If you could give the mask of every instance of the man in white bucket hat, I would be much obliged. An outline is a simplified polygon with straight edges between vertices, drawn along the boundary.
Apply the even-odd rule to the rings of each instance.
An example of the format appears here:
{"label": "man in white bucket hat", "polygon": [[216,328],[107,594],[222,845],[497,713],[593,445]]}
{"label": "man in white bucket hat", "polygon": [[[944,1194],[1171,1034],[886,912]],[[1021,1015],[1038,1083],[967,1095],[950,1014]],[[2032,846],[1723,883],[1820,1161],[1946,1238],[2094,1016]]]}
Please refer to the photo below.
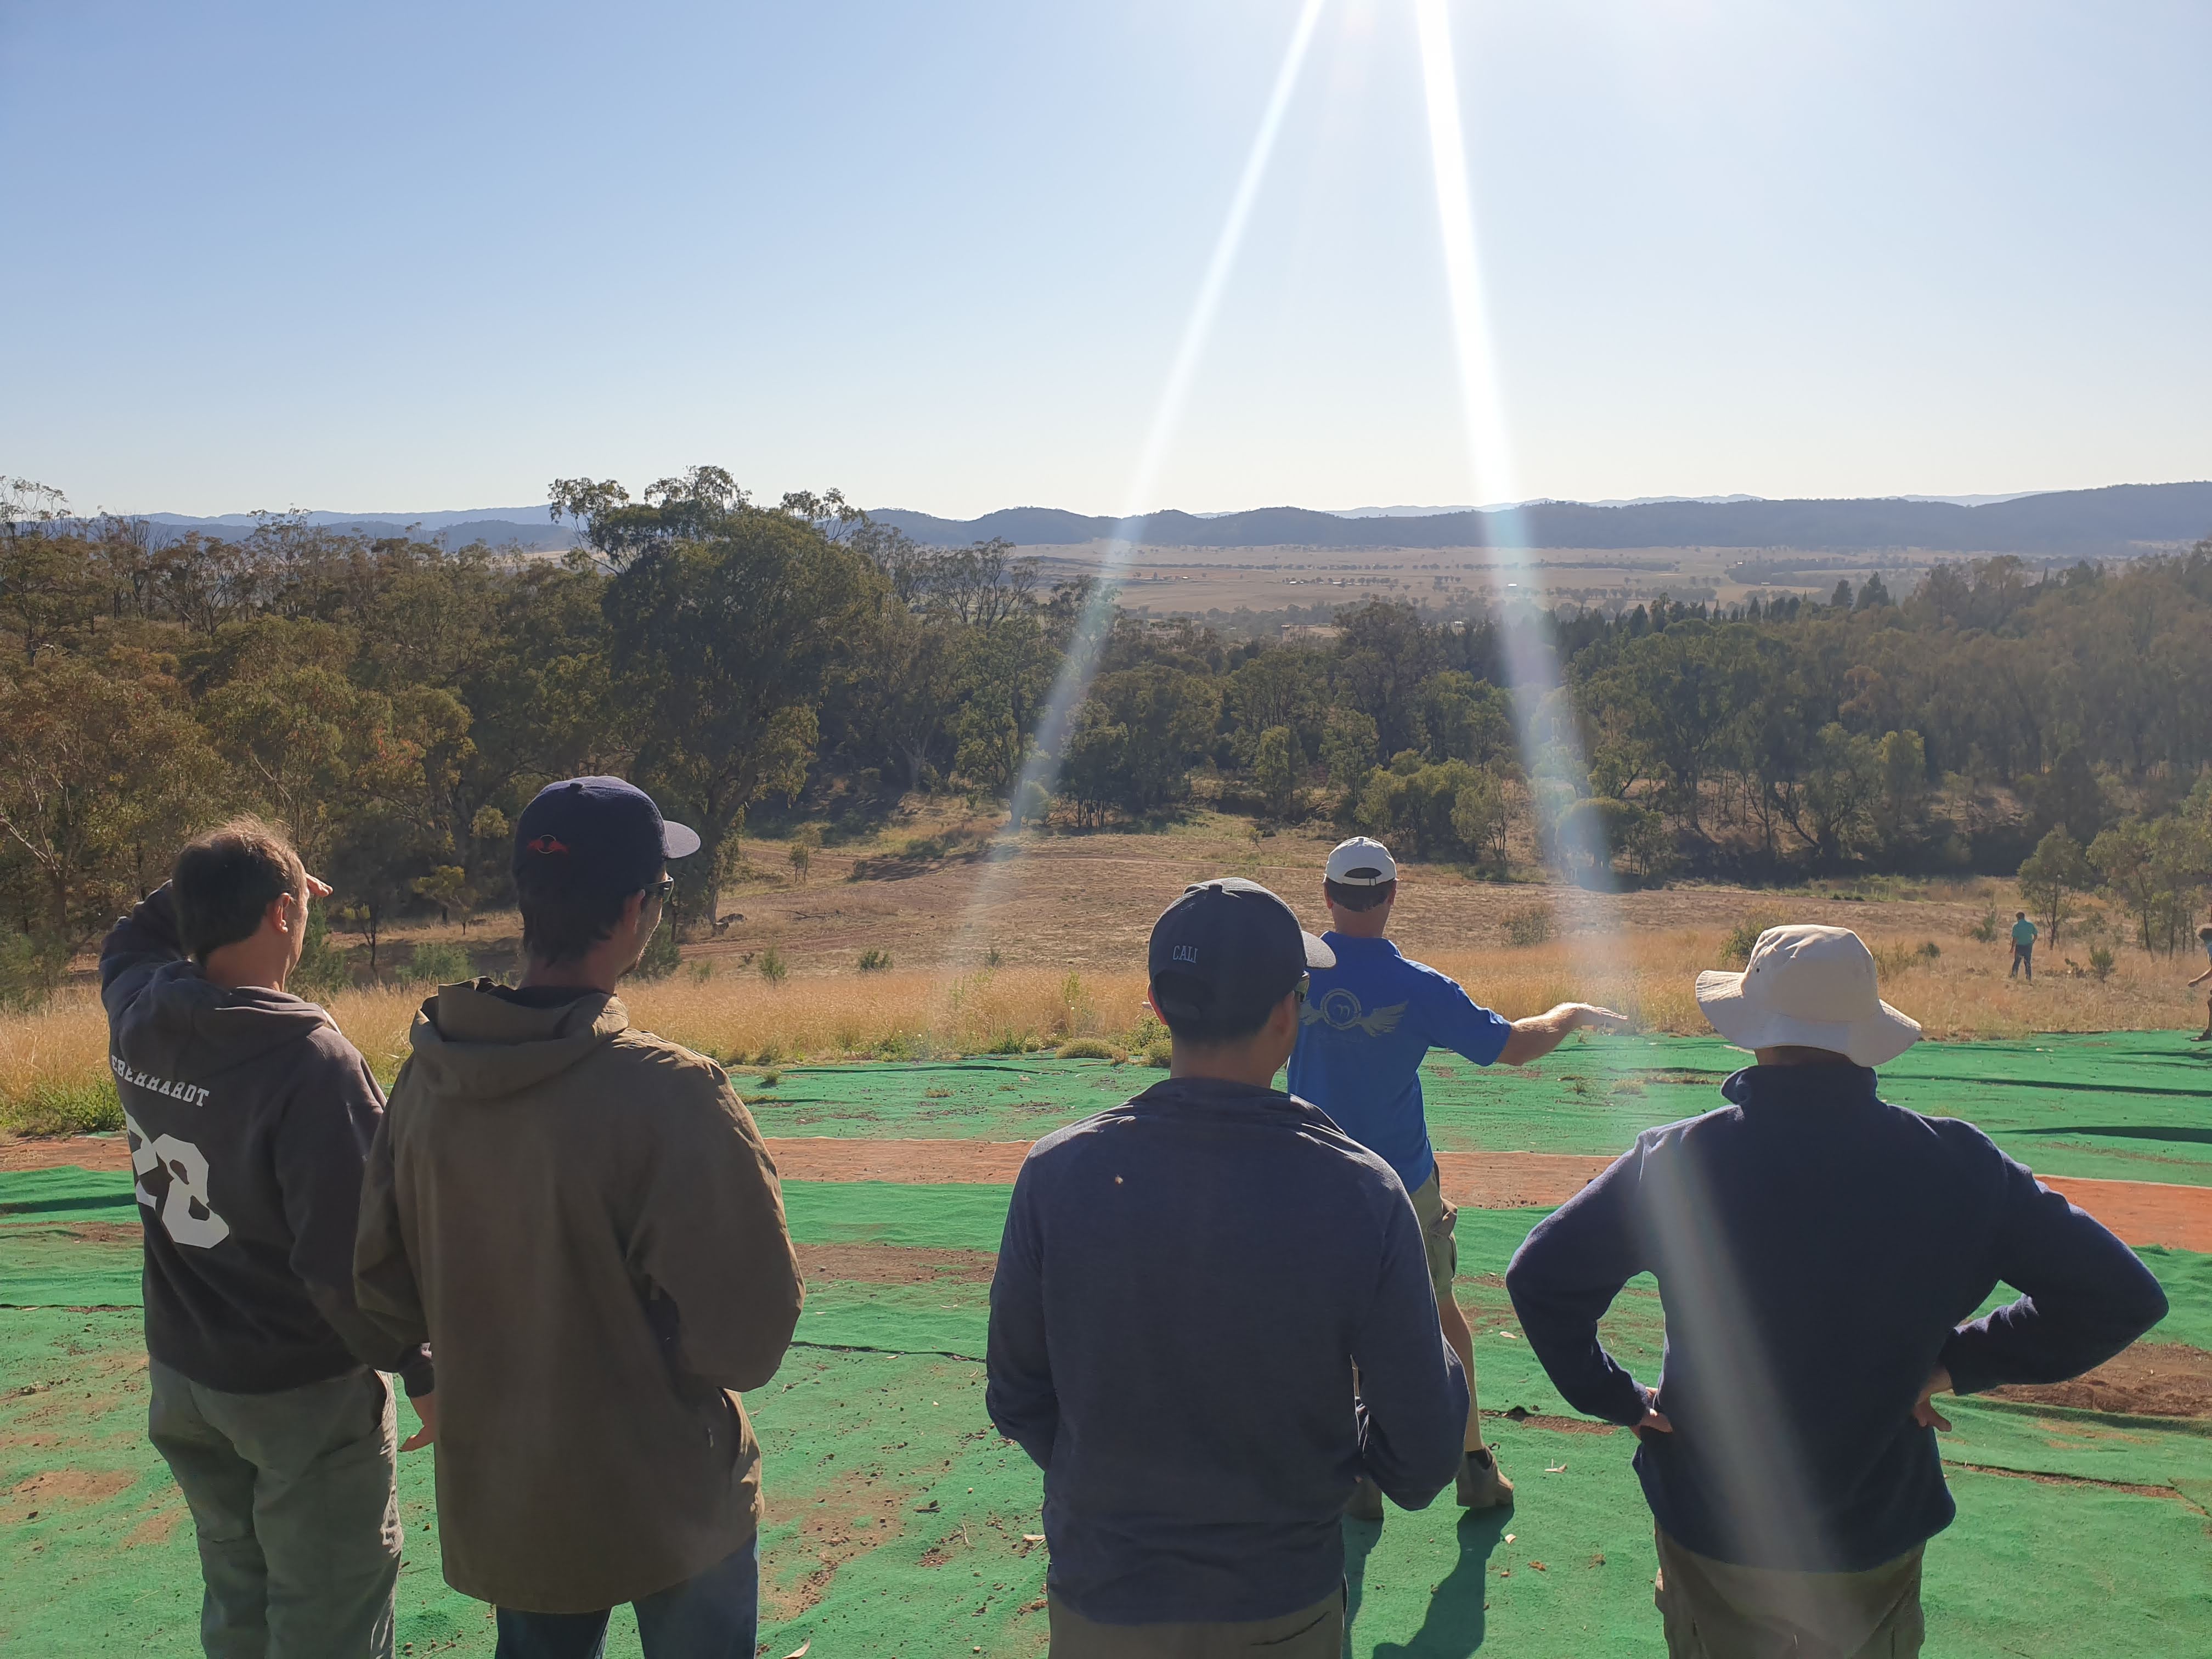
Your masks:
{"label": "man in white bucket hat", "polygon": [[[1758,1061],[1725,1081],[1719,1110],[1644,1133],[1620,1160],[1529,1234],[1508,1273],[1508,1287],[1530,1346],[1576,1409],[1637,1429],[1636,1469],[1655,1518],[1660,1570],[1656,1598],[1675,1659],[1855,1659],[1917,1654],[1923,1637],[1919,1585],[1924,1546],[1955,1514],[1940,1467],[1934,1395],[2071,1378],[2118,1352],[2164,1316],[2160,1285],[2124,1243],[1962,1121],[1923,1117],[1879,1100],[1875,1070],[1918,1040],[1919,1025],[1879,998],[1872,954],[1848,929],[1795,925],[1763,933],[1743,973],[1702,973],[1696,994],[1714,1028]],[[1605,1352],[1596,1324],[1627,1279],[1647,1270],[1657,1277],[1667,1320],[1661,1380],[1648,1389]],[[2023,1292],[2008,1307],[1966,1323],[2000,1280]]]}

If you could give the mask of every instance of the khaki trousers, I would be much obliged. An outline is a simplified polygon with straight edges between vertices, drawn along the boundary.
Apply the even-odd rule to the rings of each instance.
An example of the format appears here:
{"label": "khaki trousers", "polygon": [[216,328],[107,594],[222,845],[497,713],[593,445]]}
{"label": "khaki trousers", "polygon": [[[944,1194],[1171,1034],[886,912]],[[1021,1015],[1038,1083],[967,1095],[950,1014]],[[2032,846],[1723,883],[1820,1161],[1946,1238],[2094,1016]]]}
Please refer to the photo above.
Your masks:
{"label": "khaki trousers", "polygon": [[1300,1611],[1266,1620],[1209,1623],[1174,1623],[1123,1626],[1101,1624],[1086,1618],[1048,1593],[1049,1659],[1340,1659],[1345,1632],[1345,1594],[1340,1589],[1322,1601]]}
{"label": "khaki trousers", "polygon": [[396,1413],[385,1378],[368,1370],[263,1395],[209,1389],[156,1361],[150,1366],[149,1436],[173,1473],[193,1516],[204,1583],[200,1640],[209,1659],[389,1659],[393,1652],[393,1602],[402,1541],[395,1492]]}
{"label": "khaki trousers", "polygon": [[1654,1590],[1670,1659],[1915,1659],[1925,1638],[1920,1597],[1924,1545],[1873,1569],[1855,1572],[1800,1572],[1741,1566],[1697,1555],[1655,1528],[1660,1568]]}

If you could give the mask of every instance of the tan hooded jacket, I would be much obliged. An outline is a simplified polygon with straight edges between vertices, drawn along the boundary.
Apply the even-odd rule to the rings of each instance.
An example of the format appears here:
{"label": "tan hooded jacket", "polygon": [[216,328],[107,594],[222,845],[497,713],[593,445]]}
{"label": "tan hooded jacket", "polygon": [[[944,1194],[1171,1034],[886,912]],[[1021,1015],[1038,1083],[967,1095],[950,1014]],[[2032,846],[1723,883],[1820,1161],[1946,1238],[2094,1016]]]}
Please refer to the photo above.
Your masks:
{"label": "tan hooded jacket", "polygon": [[786,1352],[803,1300],[776,1174],[750,1117],[719,1066],[676,1044],[631,1029],[620,1000],[598,992],[553,1008],[505,1001],[482,982],[444,987],[422,1008],[368,1167],[355,1262],[360,1308],[401,1341],[429,1340],[437,1364],[437,1498],[445,1577],[456,1590],[509,1608],[550,1613],[591,1612],[665,1590],[720,1561],[755,1536],[759,1517],[758,1447],[736,1393],[765,1384]]}

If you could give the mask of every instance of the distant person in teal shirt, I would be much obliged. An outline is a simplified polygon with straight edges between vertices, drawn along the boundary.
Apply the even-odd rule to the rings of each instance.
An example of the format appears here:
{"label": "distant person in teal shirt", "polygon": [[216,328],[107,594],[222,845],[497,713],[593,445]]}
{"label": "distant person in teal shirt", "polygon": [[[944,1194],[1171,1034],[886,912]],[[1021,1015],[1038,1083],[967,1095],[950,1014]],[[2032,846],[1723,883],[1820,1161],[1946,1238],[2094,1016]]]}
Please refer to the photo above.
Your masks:
{"label": "distant person in teal shirt", "polygon": [[[1463,1462],[1457,1479],[1457,1501],[1469,1509],[1510,1504],[1513,1491],[1483,1440],[1475,1398],[1471,1331],[1455,1298],[1456,1207],[1444,1200],[1426,1126],[1419,1066],[1431,1047],[1447,1048],[1480,1066],[1526,1064],[1548,1053],[1577,1028],[1619,1030],[1627,1023],[1619,1013],[1583,1003],[1561,1004],[1541,1015],[1511,1022],[1474,1003],[1450,977],[1403,957],[1385,936],[1397,889],[1397,869],[1390,853],[1378,842],[1358,836],[1338,845],[1328,860],[1323,889],[1334,927],[1325,937],[1336,958],[1334,967],[1313,970],[1288,1077],[1290,1093],[1320,1108],[1343,1132],[1389,1162],[1406,1188],[1422,1227],[1442,1330],[1466,1370],[1470,1391]],[[1348,1510],[1361,1519],[1382,1519],[1382,1493],[1364,1481]]]}
{"label": "distant person in teal shirt", "polygon": [[[2197,929],[2197,935],[2202,946],[2207,951],[2208,957],[2212,957],[2212,923],[2208,923]],[[2208,1018],[2205,1030],[2194,1041],[2212,1041],[2212,995],[2208,995]],[[2209,966],[2206,969],[2188,982],[2188,987],[2193,988],[2212,979],[2212,966]]]}
{"label": "distant person in teal shirt", "polygon": [[2027,918],[2024,911],[2019,911],[2010,933],[2013,949],[2011,967],[2008,978],[2018,976],[2024,969],[2027,981],[2033,981],[2032,952],[2039,933],[2036,925]]}

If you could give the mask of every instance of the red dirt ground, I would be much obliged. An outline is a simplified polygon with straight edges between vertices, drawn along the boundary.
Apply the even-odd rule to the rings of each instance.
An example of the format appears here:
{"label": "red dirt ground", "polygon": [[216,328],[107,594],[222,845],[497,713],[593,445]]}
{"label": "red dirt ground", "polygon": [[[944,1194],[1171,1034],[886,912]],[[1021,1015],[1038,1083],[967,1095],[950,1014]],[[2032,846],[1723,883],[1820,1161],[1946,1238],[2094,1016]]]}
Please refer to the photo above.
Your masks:
{"label": "red dirt ground", "polygon": [[[919,1139],[868,1139],[809,1137],[771,1139],[767,1144],[781,1175],[789,1179],[835,1182],[880,1181],[928,1184],[1012,1182],[1028,1149],[1028,1143]],[[2090,1212],[2131,1245],[2154,1245],[2212,1255],[2212,1187],[2052,1176],[2045,1183]],[[1565,1202],[1612,1161],[1602,1157],[1520,1152],[1480,1153],[1443,1152],[1437,1156],[1446,1197],[1474,1209],[1546,1206]],[[76,1165],[98,1169],[126,1169],[130,1157],[123,1136],[113,1135],[46,1138],[0,1137],[0,1170]]]}

